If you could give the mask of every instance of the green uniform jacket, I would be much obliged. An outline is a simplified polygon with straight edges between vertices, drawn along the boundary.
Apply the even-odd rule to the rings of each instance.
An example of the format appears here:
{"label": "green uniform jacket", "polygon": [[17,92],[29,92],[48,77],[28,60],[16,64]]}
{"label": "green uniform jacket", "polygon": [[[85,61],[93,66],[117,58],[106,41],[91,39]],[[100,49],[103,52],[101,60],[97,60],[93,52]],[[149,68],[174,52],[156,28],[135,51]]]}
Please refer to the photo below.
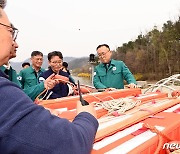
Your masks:
{"label": "green uniform jacket", "polygon": [[0,66],[0,70],[2,70],[7,76],[8,74],[8,79],[14,83],[15,83],[20,87],[22,88],[21,84],[17,78],[18,78],[17,72],[10,66],[10,68],[7,72],[6,74],[5,72],[6,68],[4,66]]}
{"label": "green uniform jacket", "polygon": [[136,83],[136,81],[134,77],[128,68],[123,61],[119,61],[115,60],[112,59],[110,64],[107,70],[105,64],[102,63],[96,66],[94,72],[93,85],[94,83],[95,88],[100,89],[110,88],[123,89],[124,87],[124,80],[126,80],[128,84],[133,83],[137,84]]}
{"label": "green uniform jacket", "polygon": [[44,86],[43,82],[37,85],[24,89],[23,89],[20,80],[19,82],[19,78],[22,78],[16,74],[18,73],[11,67],[10,68],[7,72],[6,74],[5,72],[6,68],[4,66],[0,66],[0,70],[2,70],[7,76],[8,74],[8,79],[14,83],[15,83],[20,87],[21,87],[26,94],[34,101],[37,96],[44,90]]}
{"label": "green uniform jacket", "polygon": [[44,82],[39,83],[38,80],[39,75],[43,72],[45,71],[45,70],[41,68],[39,72],[37,74],[35,71],[32,67],[32,66],[29,67],[20,71],[18,78],[20,82],[25,93],[29,95],[27,96],[30,96],[33,101],[34,101],[37,96],[44,90]]}

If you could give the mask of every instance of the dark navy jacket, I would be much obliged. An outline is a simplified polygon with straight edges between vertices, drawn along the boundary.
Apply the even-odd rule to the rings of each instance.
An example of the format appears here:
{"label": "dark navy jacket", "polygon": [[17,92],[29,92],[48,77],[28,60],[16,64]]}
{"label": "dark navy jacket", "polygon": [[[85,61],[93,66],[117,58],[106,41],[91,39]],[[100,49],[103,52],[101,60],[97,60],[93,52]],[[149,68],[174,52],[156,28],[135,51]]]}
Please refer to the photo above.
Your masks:
{"label": "dark navy jacket", "polygon": [[[51,91],[53,92],[48,99],[52,99],[64,97],[68,95],[69,89],[67,85],[68,84],[60,83],[56,85],[55,86],[53,89],[49,90],[49,94]],[[54,72],[53,71],[50,67],[50,69],[46,71],[41,74],[40,74],[39,78],[41,82],[42,78],[45,79],[47,79],[50,75],[54,73],[57,74]],[[69,78],[69,74],[68,73],[61,70],[59,71],[59,75],[61,75]],[[47,95],[48,97],[48,94]]]}
{"label": "dark navy jacket", "polygon": [[67,120],[51,115],[51,113],[43,107],[39,105],[34,104],[32,101],[17,85],[6,79],[4,74],[0,70],[0,153],[5,154],[69,154],[89,154],[91,151],[96,131],[97,131],[98,123],[96,119],[90,114],[86,112],[83,112],[76,116],[72,123]]}

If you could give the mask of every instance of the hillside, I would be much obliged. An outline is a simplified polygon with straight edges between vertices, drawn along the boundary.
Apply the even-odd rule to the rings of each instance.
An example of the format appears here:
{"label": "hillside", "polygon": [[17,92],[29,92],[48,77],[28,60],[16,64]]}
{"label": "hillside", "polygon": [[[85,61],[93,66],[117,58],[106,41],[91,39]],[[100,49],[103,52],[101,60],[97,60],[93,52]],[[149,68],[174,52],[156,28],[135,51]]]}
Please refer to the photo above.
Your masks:
{"label": "hillside", "polygon": [[87,57],[84,57],[80,58],[76,58],[70,61],[69,64],[69,69],[73,70],[77,68],[80,68],[88,64],[88,62],[89,58]]}

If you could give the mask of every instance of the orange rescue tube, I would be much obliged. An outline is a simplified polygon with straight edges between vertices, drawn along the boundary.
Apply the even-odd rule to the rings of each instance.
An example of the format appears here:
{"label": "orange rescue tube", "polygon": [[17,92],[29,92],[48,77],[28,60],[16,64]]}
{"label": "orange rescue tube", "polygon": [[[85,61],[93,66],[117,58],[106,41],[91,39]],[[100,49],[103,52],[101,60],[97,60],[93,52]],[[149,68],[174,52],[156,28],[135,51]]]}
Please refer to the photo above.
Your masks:
{"label": "orange rescue tube", "polygon": [[54,76],[54,79],[57,80],[62,83],[66,83],[69,82],[69,78],[61,75],[59,75],[58,74]]}

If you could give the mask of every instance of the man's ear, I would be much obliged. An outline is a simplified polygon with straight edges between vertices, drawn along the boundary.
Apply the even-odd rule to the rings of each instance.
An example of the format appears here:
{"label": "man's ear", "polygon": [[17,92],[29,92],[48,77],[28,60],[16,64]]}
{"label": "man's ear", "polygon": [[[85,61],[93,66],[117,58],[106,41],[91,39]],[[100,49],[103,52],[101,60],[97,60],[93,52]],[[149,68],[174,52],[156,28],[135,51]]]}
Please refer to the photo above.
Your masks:
{"label": "man's ear", "polygon": [[112,51],[110,49],[109,53],[110,51],[111,57],[112,55]]}

